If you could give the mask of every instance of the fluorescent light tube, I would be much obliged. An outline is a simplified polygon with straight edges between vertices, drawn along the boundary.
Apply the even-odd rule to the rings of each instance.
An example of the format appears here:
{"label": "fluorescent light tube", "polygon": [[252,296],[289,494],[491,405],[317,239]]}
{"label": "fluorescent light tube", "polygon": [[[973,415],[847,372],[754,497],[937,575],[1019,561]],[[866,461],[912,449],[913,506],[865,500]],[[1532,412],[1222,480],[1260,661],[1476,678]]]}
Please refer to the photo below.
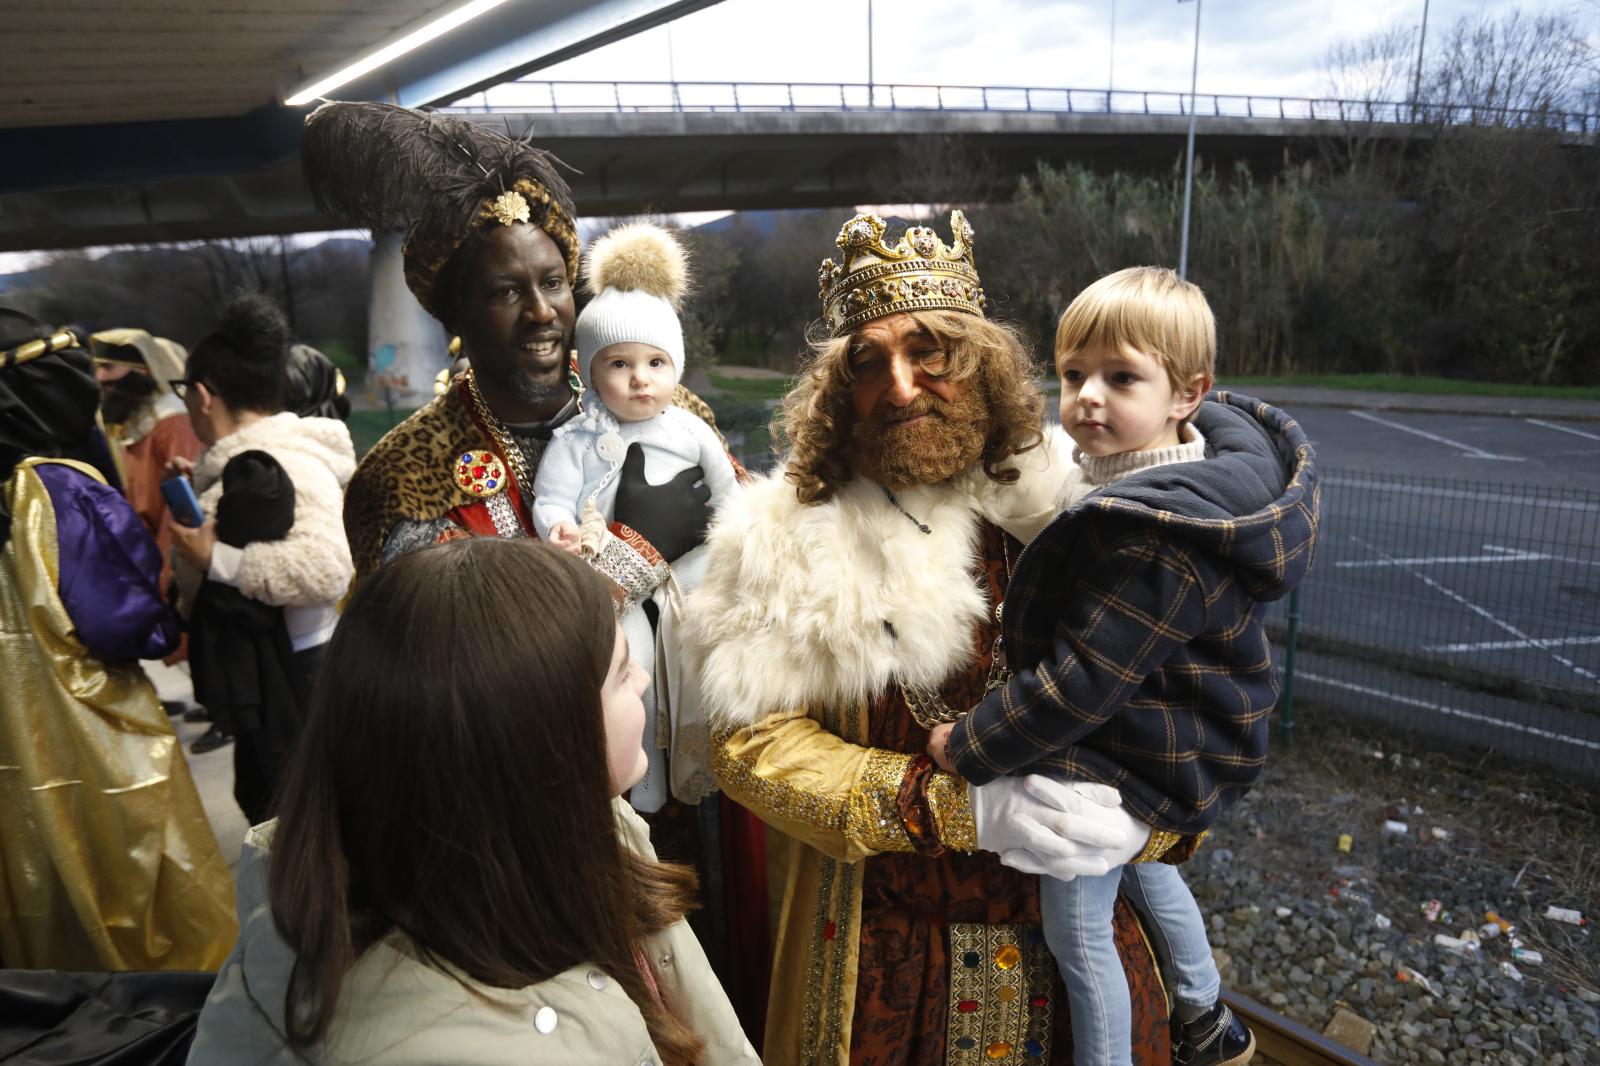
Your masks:
{"label": "fluorescent light tube", "polygon": [[466,4],[438,18],[328,76],[306,85],[284,101],[286,106],[294,107],[306,104],[381,67],[444,34],[504,4],[508,0],[473,0]]}

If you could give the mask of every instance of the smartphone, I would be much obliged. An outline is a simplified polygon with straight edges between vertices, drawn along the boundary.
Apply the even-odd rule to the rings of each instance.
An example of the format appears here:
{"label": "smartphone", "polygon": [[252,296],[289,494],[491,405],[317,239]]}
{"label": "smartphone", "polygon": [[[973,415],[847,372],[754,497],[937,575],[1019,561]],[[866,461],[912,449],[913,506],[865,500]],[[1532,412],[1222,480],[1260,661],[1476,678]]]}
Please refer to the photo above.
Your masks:
{"label": "smartphone", "polygon": [[161,491],[172,515],[177,522],[188,527],[198,527],[204,522],[204,516],[188,475],[180,475],[161,482]]}

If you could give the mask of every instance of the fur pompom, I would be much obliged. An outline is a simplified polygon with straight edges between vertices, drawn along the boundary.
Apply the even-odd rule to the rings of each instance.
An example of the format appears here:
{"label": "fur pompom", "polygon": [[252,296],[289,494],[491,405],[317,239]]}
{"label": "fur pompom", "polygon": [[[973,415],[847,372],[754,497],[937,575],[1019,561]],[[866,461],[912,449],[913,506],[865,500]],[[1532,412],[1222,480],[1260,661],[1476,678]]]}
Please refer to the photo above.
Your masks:
{"label": "fur pompom", "polygon": [[605,289],[640,290],[668,301],[676,309],[688,288],[687,254],[678,238],[669,231],[649,223],[633,223],[613,230],[594,244],[589,253],[587,276],[590,294],[596,294]]}

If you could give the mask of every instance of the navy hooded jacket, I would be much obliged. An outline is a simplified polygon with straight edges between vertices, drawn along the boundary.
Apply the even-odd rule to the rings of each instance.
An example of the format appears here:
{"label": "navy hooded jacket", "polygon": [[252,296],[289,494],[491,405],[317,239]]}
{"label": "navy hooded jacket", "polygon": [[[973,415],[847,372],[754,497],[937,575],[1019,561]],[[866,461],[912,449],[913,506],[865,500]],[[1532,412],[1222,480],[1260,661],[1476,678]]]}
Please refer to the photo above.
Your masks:
{"label": "navy hooded jacket", "polygon": [[1019,771],[1118,787],[1128,812],[1157,829],[1186,836],[1202,832],[1258,778],[1266,753],[1268,718],[1279,694],[1263,620],[1266,603],[1284,596],[1304,578],[1313,558],[1320,494],[1312,449],[1302,430],[1285,412],[1244,396],[1218,391],[1199,407],[1194,423],[1206,439],[1206,459],[1144,469],[1093,492],[1053,520],[1023,552],[1014,569],[1002,615],[1004,644],[1014,676],[955,725],[948,752],[959,772],[976,785]]}

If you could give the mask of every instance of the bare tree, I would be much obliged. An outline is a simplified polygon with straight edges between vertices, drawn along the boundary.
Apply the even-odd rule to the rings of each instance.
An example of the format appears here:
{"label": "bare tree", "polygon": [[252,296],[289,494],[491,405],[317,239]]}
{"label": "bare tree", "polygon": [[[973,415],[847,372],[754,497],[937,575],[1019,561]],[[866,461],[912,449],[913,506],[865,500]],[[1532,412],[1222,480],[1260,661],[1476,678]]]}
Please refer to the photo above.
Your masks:
{"label": "bare tree", "polygon": [[1329,49],[1324,61],[1324,69],[1329,96],[1334,99],[1374,104],[1391,104],[1407,101],[1411,95],[1418,28],[1395,22],[1386,28],[1353,41],[1340,41]]}
{"label": "bare tree", "polygon": [[1580,109],[1595,83],[1597,55],[1574,17],[1564,13],[1528,15],[1515,8],[1501,17],[1460,18],[1447,33],[1424,79],[1424,97],[1436,107],[1461,107],[1441,117],[1449,123],[1504,124],[1506,110],[1525,112],[1535,122],[1552,113]]}

